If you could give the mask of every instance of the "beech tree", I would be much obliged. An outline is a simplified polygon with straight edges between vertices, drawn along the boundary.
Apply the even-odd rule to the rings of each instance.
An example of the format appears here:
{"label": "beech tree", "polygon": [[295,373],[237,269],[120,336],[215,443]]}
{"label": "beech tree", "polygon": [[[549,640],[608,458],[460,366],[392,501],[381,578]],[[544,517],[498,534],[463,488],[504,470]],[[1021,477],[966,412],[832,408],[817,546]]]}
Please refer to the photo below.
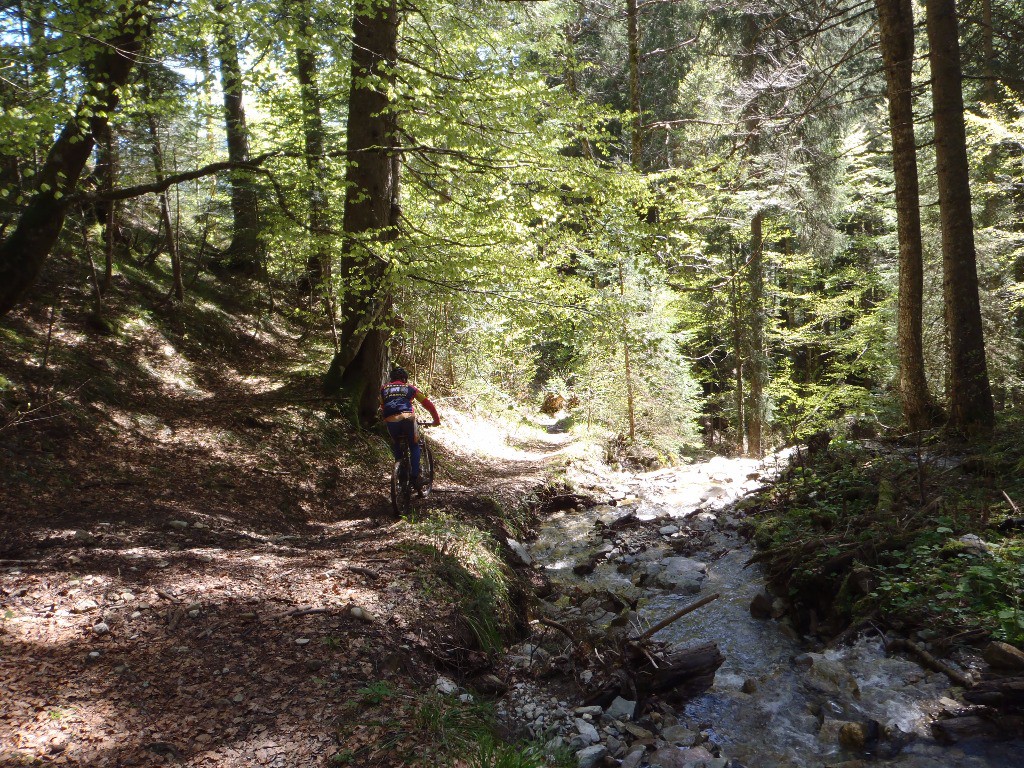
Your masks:
{"label": "beech tree", "polygon": [[112,13],[104,14],[95,6],[96,20],[108,19],[105,39],[98,39],[86,49],[89,58],[81,63],[85,80],[83,91],[75,111],[53,143],[36,178],[34,194],[19,215],[13,231],[0,242],[0,315],[7,313],[20,301],[34,282],[60,234],[68,211],[69,195],[78,183],[98,137],[103,135],[110,113],[116,109],[124,86],[151,30],[150,2],[146,0],[123,0]]}
{"label": "beech tree", "polygon": [[387,332],[383,325],[391,309],[392,296],[386,281],[388,263],[377,248],[398,236],[400,159],[397,130],[397,114],[388,94],[394,83],[398,55],[397,40],[400,18],[397,0],[370,0],[356,12],[353,21],[352,70],[347,132],[348,171],[343,226],[345,237],[340,272],[343,287],[338,347],[325,380],[329,389],[341,389],[350,399],[360,420],[369,421],[376,411],[378,391],[387,361]]}

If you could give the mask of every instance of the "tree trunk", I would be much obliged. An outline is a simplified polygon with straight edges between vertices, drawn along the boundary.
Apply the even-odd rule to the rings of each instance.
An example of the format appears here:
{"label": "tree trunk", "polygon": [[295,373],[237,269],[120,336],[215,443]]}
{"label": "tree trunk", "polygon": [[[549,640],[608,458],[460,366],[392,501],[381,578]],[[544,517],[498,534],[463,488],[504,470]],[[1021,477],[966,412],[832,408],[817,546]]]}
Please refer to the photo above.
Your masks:
{"label": "tree trunk", "polygon": [[936,160],[942,240],[945,317],[949,333],[950,386],[949,397],[950,428],[968,437],[988,435],[994,424],[994,410],[987,369],[980,306],[963,104],[962,77],[955,0],[926,0],[926,11],[932,86]]}
{"label": "tree trunk", "polygon": [[910,429],[919,430],[934,426],[942,415],[930,394],[925,374],[922,331],[923,285],[922,246],[917,160],[913,110],[912,75],[914,48],[914,20],[911,0],[875,0],[879,17],[881,51],[886,77],[892,147],[899,254],[899,290],[897,325],[898,352],[900,367],[899,387],[905,421]]}
{"label": "tree trunk", "polygon": [[309,210],[308,219],[311,243],[310,252],[306,260],[305,287],[308,291],[311,310],[320,296],[324,298],[324,305],[333,322],[333,303],[325,296],[330,269],[329,257],[323,239],[327,231],[327,212],[324,185],[324,127],[320,106],[320,97],[317,79],[317,69],[315,39],[311,32],[311,10],[309,0],[305,0],[296,8],[299,15],[296,55],[296,75],[299,86],[302,107],[305,161],[309,179],[307,194]]}
{"label": "tree trunk", "polygon": [[[635,402],[634,382],[632,371],[628,330],[628,322],[625,313],[625,306],[623,306],[624,313],[622,322],[624,370],[626,386],[628,426],[628,434],[631,441],[635,441],[636,433]],[[618,269],[620,296],[624,301],[625,291],[623,266],[620,259]]]}
{"label": "tree trunk", "polygon": [[120,92],[150,31],[148,0],[132,0],[118,6],[114,13],[113,33],[86,68],[88,82],[85,95],[53,144],[37,178],[37,191],[21,214],[14,230],[0,245],[0,315],[6,314],[18,303],[35,281],[62,230],[67,212],[67,197],[77,183],[92,151],[96,136],[101,135],[110,114],[117,108]]}
{"label": "tree trunk", "polygon": [[764,336],[765,315],[764,308],[763,227],[764,215],[762,211],[757,211],[752,218],[750,229],[750,256],[748,264],[749,303],[748,318],[749,347],[747,357],[749,364],[749,405],[747,409],[747,438],[748,453],[759,458],[763,455],[763,442],[762,433],[765,408],[764,388],[766,368],[765,363]]}
{"label": "tree trunk", "polygon": [[354,417],[365,423],[376,413],[378,388],[383,379],[388,333],[381,325],[390,314],[391,300],[386,282],[387,262],[374,250],[374,245],[391,241],[397,236],[400,159],[397,138],[397,119],[388,95],[397,61],[397,38],[399,15],[397,0],[376,0],[356,14],[353,22],[352,71],[347,130],[348,168],[343,227],[346,237],[341,264],[341,276],[344,298],[338,350],[325,379],[326,388],[343,393],[352,405]]}
{"label": "tree trunk", "polygon": [[[248,133],[243,102],[243,81],[238,49],[238,42],[229,7],[221,0],[216,0],[214,10],[220,18],[217,39],[224,107],[226,137],[229,162],[244,163],[249,161]],[[227,267],[250,276],[258,272],[262,258],[257,189],[252,175],[243,170],[235,170],[230,173],[232,220],[232,238],[227,251]]]}
{"label": "tree trunk", "polygon": [[643,147],[640,75],[640,47],[637,0],[626,0],[627,18],[627,41],[630,109],[633,114],[632,119],[631,150],[631,163],[634,169],[641,170],[643,162]]}
{"label": "tree trunk", "polygon": [[993,103],[997,100],[998,92],[995,68],[996,59],[995,57],[992,0],[981,0],[981,12],[982,16],[981,25],[983,57],[983,75],[984,79],[983,88],[983,97],[986,102]]}
{"label": "tree trunk", "polygon": [[[184,291],[181,266],[177,240],[169,209],[168,194],[166,190],[158,194],[162,222],[172,266],[172,294],[179,301],[184,300]],[[147,121],[151,142],[151,153],[154,170],[155,179],[158,183],[163,181],[165,177],[162,147],[155,115],[150,109],[147,113]]]}
{"label": "tree trunk", "polygon": [[[745,347],[742,356],[749,385],[745,425],[745,447],[748,454],[758,457],[763,455],[762,432],[766,409],[764,391],[767,374],[765,351],[764,273],[763,256],[764,243],[763,228],[765,214],[756,200],[757,207],[752,213],[750,225],[749,252],[747,263],[747,298],[745,332],[742,340]],[[751,14],[746,17],[746,28],[744,76],[754,89],[754,76],[757,70],[757,43],[761,33],[756,18]],[[748,152],[755,160],[761,148],[760,136],[761,126],[759,99],[756,90],[746,109],[745,127],[748,134]]]}

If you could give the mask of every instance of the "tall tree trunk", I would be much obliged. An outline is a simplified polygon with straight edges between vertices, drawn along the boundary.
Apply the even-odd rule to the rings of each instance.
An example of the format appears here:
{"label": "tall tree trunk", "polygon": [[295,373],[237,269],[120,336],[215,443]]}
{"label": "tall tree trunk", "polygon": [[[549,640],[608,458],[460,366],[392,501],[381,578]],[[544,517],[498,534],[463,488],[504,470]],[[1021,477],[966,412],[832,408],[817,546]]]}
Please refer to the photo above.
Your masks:
{"label": "tall tree trunk", "polygon": [[[627,400],[628,434],[631,441],[636,440],[635,394],[635,387],[632,369],[627,319],[624,313],[622,325],[623,358]],[[618,266],[620,297],[624,299],[625,295],[625,287],[623,266],[620,259]]]}
{"label": "tall tree trunk", "polygon": [[112,33],[93,60],[86,64],[87,82],[85,93],[75,112],[52,145],[37,179],[36,192],[20,216],[14,230],[0,245],[0,315],[9,312],[22,298],[35,281],[62,230],[67,213],[67,198],[77,183],[93,148],[96,136],[101,135],[109,115],[117,108],[120,92],[150,31],[149,0],[129,0],[118,5],[113,14]]}
{"label": "tall tree trunk", "polygon": [[299,86],[302,107],[305,163],[309,179],[307,195],[309,209],[308,220],[311,242],[310,252],[306,260],[306,274],[304,280],[312,308],[319,298],[323,298],[325,307],[333,320],[333,304],[324,293],[327,288],[325,284],[329,276],[330,262],[323,240],[328,228],[324,181],[324,126],[319,104],[320,97],[317,79],[317,69],[315,39],[311,32],[311,10],[309,0],[305,0],[297,5],[298,21],[298,33],[296,43],[296,75]]}
{"label": "tall tree trunk", "polygon": [[949,334],[949,364],[950,372],[949,415],[951,428],[968,437],[990,433],[994,422],[994,408],[987,369],[979,296],[964,115],[961,66],[955,0],[925,0],[931,74],[938,190],[942,234],[943,284],[946,323]]}
{"label": "tall tree trunk", "polygon": [[914,20],[911,0],[875,0],[879,16],[881,50],[886,77],[895,189],[899,259],[897,335],[900,370],[899,388],[905,421],[911,430],[919,430],[935,425],[943,415],[930,395],[925,374],[922,329],[923,294],[923,266],[918,173],[913,109],[912,76],[914,50]]}
{"label": "tall tree trunk", "polygon": [[[765,347],[764,271],[763,256],[764,244],[763,229],[765,214],[758,201],[751,215],[747,265],[747,300],[745,330],[743,334],[745,371],[748,386],[745,426],[745,452],[757,457],[763,456],[763,428],[766,409],[764,391],[767,375]],[[746,19],[744,76],[755,90],[754,77],[757,70],[757,47],[760,31],[756,17],[750,13]],[[761,130],[760,103],[756,89],[746,109],[747,150],[755,162],[761,149],[760,134]]]}
{"label": "tall tree trunk", "polygon": [[[239,56],[237,36],[229,6],[222,0],[216,0],[214,8],[220,20],[217,32],[217,40],[224,105],[225,127],[229,162],[244,163],[249,161],[248,133],[244,108],[243,80]],[[232,220],[232,238],[227,251],[227,267],[252,276],[258,272],[263,257],[258,209],[258,197],[254,178],[247,171],[235,170],[230,173]]]}
{"label": "tall tree trunk", "polygon": [[[184,298],[184,291],[180,258],[175,230],[170,214],[168,198],[168,192],[164,190],[158,194],[162,222],[172,266],[172,295],[181,302]],[[147,110],[147,122],[151,143],[151,155],[154,168],[155,179],[158,183],[163,181],[165,177],[163,154],[156,117],[151,110]]]}
{"label": "tall tree trunk", "polygon": [[759,210],[752,216],[750,228],[750,255],[748,263],[748,279],[749,295],[748,318],[749,347],[747,358],[749,362],[749,402],[747,418],[748,453],[756,457],[763,456],[763,424],[765,409],[764,389],[766,368],[764,331],[765,321],[764,298],[763,233],[764,213]]}
{"label": "tall tree trunk", "polygon": [[631,164],[636,169],[641,169],[643,162],[643,127],[641,97],[640,68],[640,50],[639,27],[637,0],[626,0],[627,18],[627,43],[628,63],[629,97],[630,109],[633,114],[632,119],[631,148]]}
{"label": "tall tree trunk", "polygon": [[992,0],[981,0],[981,12],[982,16],[981,25],[983,57],[983,75],[984,79],[983,88],[983,97],[986,102],[993,103],[997,100],[998,92],[995,68],[996,61],[994,43]]}
{"label": "tall tree trunk", "polygon": [[340,272],[344,297],[338,349],[325,379],[326,388],[346,394],[359,421],[370,421],[376,412],[378,391],[386,366],[388,333],[380,326],[390,313],[391,299],[386,281],[387,264],[374,250],[374,245],[392,240],[397,236],[400,157],[397,138],[397,118],[388,96],[397,60],[398,0],[372,0],[356,14],[353,22],[352,71],[347,129],[348,167],[343,226],[346,237]]}

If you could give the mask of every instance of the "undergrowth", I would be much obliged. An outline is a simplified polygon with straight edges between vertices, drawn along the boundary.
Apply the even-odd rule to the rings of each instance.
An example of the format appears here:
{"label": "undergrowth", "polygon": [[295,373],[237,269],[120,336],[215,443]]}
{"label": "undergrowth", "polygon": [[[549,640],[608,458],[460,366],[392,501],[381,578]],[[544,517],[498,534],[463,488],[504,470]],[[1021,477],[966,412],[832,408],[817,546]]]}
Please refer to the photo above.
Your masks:
{"label": "undergrowth", "polygon": [[358,697],[345,706],[345,731],[339,736],[348,747],[331,758],[331,766],[359,766],[403,764],[429,766],[456,766],[460,768],[568,768],[576,763],[568,751],[546,754],[541,744],[526,742],[509,743],[501,738],[499,724],[492,706],[485,702],[461,699],[434,691],[413,691],[385,681],[378,681],[359,690]]}
{"label": "undergrowth", "polygon": [[961,447],[934,441],[930,444],[833,442],[827,451],[800,455],[780,481],[755,503],[761,509],[752,532],[759,550],[756,559],[762,561],[776,590],[791,601],[793,618],[801,631],[830,636],[866,618],[940,643],[994,638],[1021,645],[1024,641],[1024,522],[1017,505],[1024,502],[1024,449],[1014,437],[1016,425],[1006,424],[993,442],[966,455]]}
{"label": "undergrowth", "polygon": [[480,650],[489,653],[500,651],[513,631],[516,613],[512,598],[514,577],[498,552],[495,540],[489,533],[444,511],[433,511],[429,516],[409,523],[416,538],[408,546],[420,556],[424,567],[423,586],[425,591],[447,597],[457,604],[461,618],[466,622]]}

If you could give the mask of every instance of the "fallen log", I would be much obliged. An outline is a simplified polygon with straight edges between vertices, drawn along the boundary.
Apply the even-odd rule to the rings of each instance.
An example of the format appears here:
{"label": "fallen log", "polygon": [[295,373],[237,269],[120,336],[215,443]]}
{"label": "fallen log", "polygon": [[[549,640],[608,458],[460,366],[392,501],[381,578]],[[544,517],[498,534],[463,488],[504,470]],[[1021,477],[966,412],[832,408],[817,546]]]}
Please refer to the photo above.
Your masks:
{"label": "fallen log", "polygon": [[985,679],[971,686],[964,694],[964,699],[974,704],[981,704],[995,707],[1024,706],[1024,676]]}
{"label": "fallen log", "polygon": [[974,679],[940,660],[916,643],[907,639],[898,638],[889,642],[886,647],[887,652],[903,651],[910,652],[918,658],[922,665],[931,670],[945,674],[955,684],[968,688],[974,685]]}
{"label": "fallen log", "polygon": [[689,613],[719,598],[720,593],[714,593],[690,604],[679,610],[651,627],[636,638],[635,641],[641,641],[647,639]]}
{"label": "fallen log", "polygon": [[716,672],[725,660],[716,643],[710,642],[693,647],[676,649],[657,656],[635,643],[626,644],[626,659],[632,662],[632,674],[639,702],[652,695],[662,695],[671,700],[683,701],[694,697],[709,689],[714,682]]}

